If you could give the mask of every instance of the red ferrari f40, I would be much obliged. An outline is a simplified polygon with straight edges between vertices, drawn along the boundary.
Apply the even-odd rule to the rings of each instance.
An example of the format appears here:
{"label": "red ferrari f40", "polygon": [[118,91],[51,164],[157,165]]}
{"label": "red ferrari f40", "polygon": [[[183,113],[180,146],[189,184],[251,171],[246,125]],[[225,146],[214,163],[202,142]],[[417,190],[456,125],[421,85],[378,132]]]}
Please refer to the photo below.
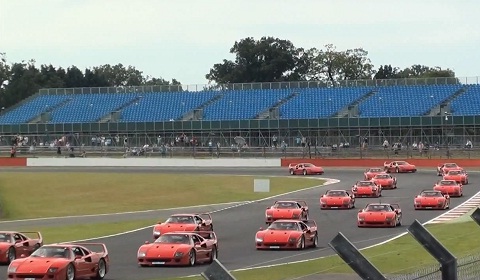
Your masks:
{"label": "red ferrari f40", "polygon": [[356,198],[357,197],[380,197],[381,195],[382,190],[381,186],[378,186],[375,182],[371,181],[359,181],[355,183],[356,184],[352,187],[352,191]]}
{"label": "red ferrari f40", "polygon": [[424,190],[414,198],[414,206],[415,210],[432,209],[438,209],[442,210],[445,209],[449,209],[450,203],[450,198],[448,194],[444,194],[440,191],[430,190]]}
{"label": "red ferrari f40", "polygon": [[327,190],[324,195],[320,196],[320,205],[321,209],[350,209],[355,207],[355,196],[352,191],[342,190]]}
{"label": "red ferrari f40", "polygon": [[389,163],[388,162],[384,162],[384,171],[388,173],[393,173],[391,172],[400,173],[413,173],[417,171],[417,170],[416,166],[405,161],[393,161]]}
{"label": "red ferrari f40", "polygon": [[255,235],[255,241],[256,249],[297,249],[301,250],[310,247],[314,247],[318,246],[318,240],[317,225],[314,220],[301,221],[295,220],[276,220],[266,229],[261,228]]}
{"label": "red ferrari f40", "polygon": [[5,231],[0,231],[0,263],[4,263],[9,264],[14,260],[18,258],[23,257],[30,256],[36,249],[40,248],[43,244],[43,240],[42,236],[40,232],[27,232]]}
{"label": "red ferrari f40", "polygon": [[402,217],[402,213],[399,204],[379,203],[371,203],[367,204],[365,208],[359,211],[357,218],[357,223],[358,227],[395,227],[401,225]]}
{"label": "red ferrari f40", "polygon": [[290,164],[289,167],[289,171],[290,175],[320,175],[324,174],[324,170],[323,168],[310,163],[301,163],[297,164]]}
{"label": "red ferrari f40", "polygon": [[165,233],[179,231],[213,231],[213,224],[211,215],[207,213],[201,214],[176,214],[171,216],[164,222],[160,222],[154,226],[153,231],[153,238],[156,239],[161,235]]}
{"label": "red ferrari f40", "polygon": [[463,196],[463,188],[462,184],[458,183],[454,180],[440,180],[434,185],[433,190],[439,191],[443,194],[449,195],[451,197],[459,197]]}
{"label": "red ferrari f40", "polygon": [[306,201],[299,200],[295,201],[277,201],[271,206],[267,208],[265,214],[266,220],[266,224],[269,224],[276,220],[281,219],[306,220],[308,219],[309,214],[309,210]]}

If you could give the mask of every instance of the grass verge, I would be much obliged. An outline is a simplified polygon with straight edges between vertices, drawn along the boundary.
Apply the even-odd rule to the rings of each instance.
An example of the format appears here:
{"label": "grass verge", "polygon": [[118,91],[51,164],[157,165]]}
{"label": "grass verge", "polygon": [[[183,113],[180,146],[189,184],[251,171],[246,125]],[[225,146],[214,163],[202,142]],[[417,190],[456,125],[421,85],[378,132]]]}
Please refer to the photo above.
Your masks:
{"label": "grass verge", "polygon": [[[383,274],[400,274],[409,273],[414,271],[421,267],[437,263],[409,234],[386,244],[361,251]],[[283,279],[289,279],[306,275],[317,274],[354,273],[347,264],[337,256],[333,256],[324,258],[295,264],[290,264],[266,268],[262,268],[243,271],[235,271],[231,273],[239,280],[246,279],[278,280]],[[473,221],[451,224],[439,224],[427,226],[428,230],[458,258],[472,254],[478,254],[480,247],[480,240],[478,237],[480,230],[479,226]],[[187,278],[194,280],[204,279],[201,277]],[[185,278],[170,278],[173,279],[187,279]]]}
{"label": "grass verge", "polygon": [[101,223],[79,224],[67,226],[43,227],[25,227],[15,228],[15,230],[26,231],[41,231],[44,240],[44,244],[48,244],[62,242],[87,239],[116,234],[149,226],[155,224],[157,220],[154,220],[144,220],[128,221],[105,223]]}
{"label": "grass verge", "polygon": [[2,219],[18,219],[91,214],[109,213],[178,207],[260,199],[266,197],[323,184],[320,180],[297,178],[274,177],[270,178],[270,193],[253,193],[253,180],[266,177],[236,176],[233,180],[231,175],[193,175],[138,173],[121,174],[103,173],[42,173],[26,172],[24,173],[0,173],[0,214]]}

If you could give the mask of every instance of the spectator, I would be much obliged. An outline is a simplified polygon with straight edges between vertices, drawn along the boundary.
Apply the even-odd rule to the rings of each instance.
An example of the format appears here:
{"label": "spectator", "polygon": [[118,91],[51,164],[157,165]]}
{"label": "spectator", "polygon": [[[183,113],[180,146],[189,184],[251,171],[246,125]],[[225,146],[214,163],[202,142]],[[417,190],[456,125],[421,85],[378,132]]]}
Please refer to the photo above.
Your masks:
{"label": "spectator", "polygon": [[12,158],[16,157],[16,150],[15,146],[12,146],[10,153],[10,157]]}

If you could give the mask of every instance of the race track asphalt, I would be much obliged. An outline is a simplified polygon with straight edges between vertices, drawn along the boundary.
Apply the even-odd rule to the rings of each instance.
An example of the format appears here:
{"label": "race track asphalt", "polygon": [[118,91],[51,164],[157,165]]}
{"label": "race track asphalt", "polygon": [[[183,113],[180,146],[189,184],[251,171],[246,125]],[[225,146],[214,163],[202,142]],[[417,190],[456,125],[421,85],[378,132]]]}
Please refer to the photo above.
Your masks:
{"label": "race track asphalt", "polygon": [[[403,226],[396,228],[359,229],[356,225],[357,210],[367,203],[379,201],[379,199],[359,198],[356,202],[357,209],[347,210],[319,210],[319,197],[328,189],[350,189],[354,182],[363,178],[363,169],[351,169],[327,168],[325,175],[318,177],[338,178],[341,182],[334,185],[312,189],[263,201],[241,204],[221,205],[174,210],[160,210],[136,213],[105,215],[94,217],[61,218],[36,221],[0,222],[0,228],[14,229],[28,223],[30,226],[36,224],[44,226],[83,223],[95,221],[115,221],[153,218],[179,212],[190,212],[217,211],[212,214],[216,232],[219,238],[219,261],[230,270],[276,264],[313,258],[335,254],[327,244],[338,232],[343,232],[359,249],[388,239],[404,231],[415,219],[425,222],[439,215],[445,211],[414,211],[413,206],[413,198],[421,189],[431,189],[434,182],[439,179],[434,170],[422,170],[414,174],[397,174],[398,182],[398,190],[384,190],[381,202],[399,203],[403,212]],[[310,207],[310,216],[319,224],[319,248],[302,251],[256,251],[254,245],[254,236],[259,227],[264,227],[264,210],[275,201],[284,198],[293,198],[306,200]],[[109,250],[112,264],[106,279],[125,280],[142,280],[199,274],[206,269],[205,265],[183,268],[171,267],[139,268],[136,263],[136,253],[139,246],[151,238],[152,229],[148,228],[122,235],[96,240],[96,242],[105,242]],[[58,169],[54,171],[101,172],[131,172],[133,176],[140,172],[182,173],[191,175],[200,174],[271,175],[285,176],[286,170],[279,168],[224,168],[220,169],[202,168],[131,168],[76,168]],[[471,184],[464,187],[464,198],[452,198],[451,207],[453,208],[479,191],[477,183],[480,179],[480,173],[470,173]],[[8,169],[7,172],[23,172],[27,171],[38,172],[52,171],[51,168]],[[0,267],[0,275],[6,275],[6,267]]]}

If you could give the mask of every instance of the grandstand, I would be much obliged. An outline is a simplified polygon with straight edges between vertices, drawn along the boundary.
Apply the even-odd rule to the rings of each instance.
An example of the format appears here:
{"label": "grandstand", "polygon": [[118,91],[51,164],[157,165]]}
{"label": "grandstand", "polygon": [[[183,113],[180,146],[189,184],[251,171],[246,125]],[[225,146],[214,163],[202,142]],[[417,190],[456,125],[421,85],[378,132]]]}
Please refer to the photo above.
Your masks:
{"label": "grandstand", "polygon": [[[444,85],[408,85],[343,87],[260,89],[209,91],[192,92],[188,91],[178,92],[140,92],[73,94],[37,94],[6,111],[0,117],[0,125],[45,123],[50,124],[68,123],[107,122],[152,122],[192,120],[241,120],[264,119],[305,119],[347,117],[391,117],[414,116],[432,116],[441,114],[445,110],[454,115],[480,115],[480,85],[448,84]],[[112,113],[118,113],[116,118],[111,118]]]}

